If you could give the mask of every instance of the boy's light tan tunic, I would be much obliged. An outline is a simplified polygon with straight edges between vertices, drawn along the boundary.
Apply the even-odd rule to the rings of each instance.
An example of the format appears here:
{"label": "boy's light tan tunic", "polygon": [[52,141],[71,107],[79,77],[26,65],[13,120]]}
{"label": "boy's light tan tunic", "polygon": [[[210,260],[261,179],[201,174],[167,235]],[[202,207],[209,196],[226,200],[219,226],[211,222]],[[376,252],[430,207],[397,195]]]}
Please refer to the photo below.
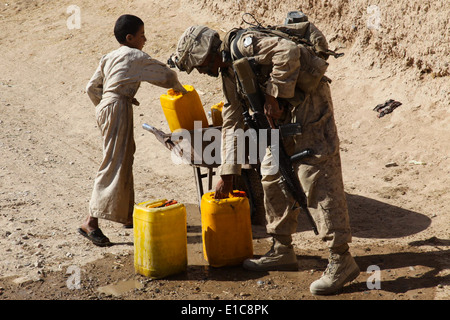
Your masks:
{"label": "boy's light tan tunic", "polygon": [[123,223],[128,223],[132,221],[132,217],[134,202],[134,189],[132,168],[134,159],[135,145],[133,127],[133,113],[132,104],[137,102],[134,98],[142,80],[161,87],[181,90],[181,85],[178,80],[176,73],[165,65],[142,51],[125,46],[121,46],[120,48],[105,55],[101,59],[99,65],[86,88],[87,93],[96,107],[96,117],[103,139],[103,160],[99,168],[95,181],[89,208],[90,216],[97,218],[101,218]]}

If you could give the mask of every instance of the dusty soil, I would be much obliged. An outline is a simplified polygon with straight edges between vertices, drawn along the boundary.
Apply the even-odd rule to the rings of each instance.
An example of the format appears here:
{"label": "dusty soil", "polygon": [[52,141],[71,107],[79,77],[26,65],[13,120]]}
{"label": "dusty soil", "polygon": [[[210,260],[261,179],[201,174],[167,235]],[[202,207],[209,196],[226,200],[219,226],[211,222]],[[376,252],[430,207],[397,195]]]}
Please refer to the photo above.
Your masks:
{"label": "dusty soil", "polygon": [[[450,196],[450,163],[449,20],[450,6],[448,1],[385,1],[379,5],[381,23],[374,29],[367,26],[373,14],[367,1],[283,1],[240,1],[232,2],[167,0],[164,4],[151,0],[91,2],[86,0],[22,1],[0,1],[0,17],[2,54],[0,60],[0,299],[11,300],[69,299],[74,300],[299,300],[447,300],[450,296],[450,243],[449,220]],[[172,198],[187,205],[188,213],[188,267],[185,273],[160,280],[151,280],[133,272],[133,232],[113,222],[101,221],[101,227],[115,245],[108,248],[94,247],[75,231],[86,215],[94,176],[101,159],[100,134],[95,122],[94,109],[84,90],[101,56],[117,47],[112,32],[114,21],[123,13],[137,14],[146,22],[147,44],[144,51],[165,62],[185,28],[193,24],[206,24],[222,33],[240,23],[242,12],[252,12],[265,24],[283,23],[286,12],[299,7],[327,34],[331,47],[346,53],[339,61],[331,58],[328,76],[333,79],[332,90],[340,138],[344,177],[353,235],[351,250],[363,273],[337,296],[316,297],[309,294],[309,284],[320,276],[327,263],[328,251],[309,229],[306,219],[300,215],[298,232],[294,236],[299,265],[299,272],[250,273],[239,267],[211,268],[203,258],[200,219],[192,166],[173,164],[169,152],[149,133],[141,129],[144,122],[169,132],[158,98],[166,90],[143,83],[137,97],[141,104],[135,110],[135,135],[137,147],[134,170],[137,201]],[[193,74],[180,74],[181,81],[194,86],[199,92],[206,111],[222,99],[220,80]],[[254,226],[254,253],[261,256],[270,248],[270,242],[262,226]],[[401,107],[379,119],[373,108],[391,98],[402,102]],[[67,22],[73,13],[66,11],[70,5],[78,5],[81,16],[81,28],[69,29]],[[373,274],[367,271],[370,265],[380,268],[380,289],[371,290],[367,284]],[[80,274],[80,287],[73,288],[73,278]]]}

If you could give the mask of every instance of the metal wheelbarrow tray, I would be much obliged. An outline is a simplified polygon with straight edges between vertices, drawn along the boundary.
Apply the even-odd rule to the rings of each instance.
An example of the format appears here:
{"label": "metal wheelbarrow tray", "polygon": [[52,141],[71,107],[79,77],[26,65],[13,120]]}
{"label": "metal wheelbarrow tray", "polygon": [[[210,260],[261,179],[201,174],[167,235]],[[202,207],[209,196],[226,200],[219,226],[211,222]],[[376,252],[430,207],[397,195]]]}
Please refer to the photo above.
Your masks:
{"label": "metal wheelbarrow tray", "polygon": [[[205,191],[213,189],[213,176],[216,174],[215,169],[219,167],[221,163],[221,146],[217,147],[217,143],[221,143],[221,138],[213,135],[209,130],[218,130],[221,132],[222,127],[212,126],[205,128],[190,130],[183,130],[182,132],[166,133],[148,124],[145,123],[141,126],[147,131],[152,132],[158,141],[175,155],[180,162],[187,164],[193,167],[199,206],[203,195]],[[253,224],[264,224],[265,220],[265,212],[263,202],[263,194],[258,165],[243,164],[240,179],[235,179],[233,188],[246,191],[250,201],[252,221]],[[207,148],[213,151],[208,160],[203,157],[203,151]],[[195,146],[195,142],[199,142],[197,134],[201,136],[201,149]],[[207,178],[207,189],[203,184],[203,178]],[[206,135],[212,140],[206,141],[202,138]],[[215,148],[211,148],[211,143],[216,143]],[[220,141],[215,141],[218,137]]]}

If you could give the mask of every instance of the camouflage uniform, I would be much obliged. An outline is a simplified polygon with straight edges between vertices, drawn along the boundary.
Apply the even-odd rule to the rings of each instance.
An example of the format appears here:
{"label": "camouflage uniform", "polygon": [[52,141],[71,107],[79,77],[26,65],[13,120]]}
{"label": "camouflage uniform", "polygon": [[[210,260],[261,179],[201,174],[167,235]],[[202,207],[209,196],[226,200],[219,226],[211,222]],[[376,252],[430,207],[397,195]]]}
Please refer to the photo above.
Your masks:
{"label": "camouflage uniform", "polygon": [[[210,74],[215,76],[220,65],[223,84],[223,91],[229,103],[223,109],[222,161],[219,171],[220,176],[239,175],[242,167],[237,162],[237,142],[229,139],[236,129],[244,129],[243,109],[248,103],[244,94],[240,92],[230,60],[218,60],[218,53],[225,57],[232,57],[234,61],[241,56],[254,58],[258,68],[257,72],[258,82],[267,94],[276,98],[284,112],[277,124],[299,123],[302,127],[302,134],[285,139],[284,144],[289,155],[311,148],[314,152],[314,156],[304,159],[295,169],[308,199],[308,206],[316,222],[321,238],[326,242],[330,249],[329,263],[321,278],[311,283],[310,290],[312,294],[331,294],[336,292],[359,275],[360,270],[350,253],[348,244],[351,240],[348,213],[343,184],[339,150],[339,141],[334,119],[332,101],[327,78],[321,76],[308,78],[308,68],[315,68],[314,57],[308,56],[304,48],[289,40],[254,30],[247,30],[233,41],[233,32],[228,33],[220,47],[216,45],[220,39],[215,31],[203,26],[194,26],[187,29],[179,41],[176,54],[171,56],[171,61],[181,70],[189,73],[195,68],[203,73],[207,63]],[[285,270],[298,270],[297,258],[292,245],[292,233],[296,232],[298,211],[291,210],[293,200],[281,179],[279,172],[273,172],[272,155],[268,149],[261,164],[262,181],[267,221],[267,231],[272,235],[273,243],[272,249],[259,259],[246,259],[243,264],[244,268],[256,271]],[[314,27],[310,31],[320,36],[314,45],[320,47],[320,42],[325,41],[318,29]],[[222,181],[218,185],[223,186]]]}
{"label": "camouflage uniform", "polygon": [[[348,213],[342,178],[338,137],[333,114],[333,106],[329,86],[326,81],[322,81],[314,92],[306,94],[296,87],[300,64],[300,51],[295,43],[287,40],[269,36],[255,31],[249,31],[239,36],[237,46],[243,56],[254,57],[263,75],[260,80],[267,94],[274,96],[284,108],[284,113],[278,124],[297,123],[302,124],[302,134],[285,139],[285,147],[290,155],[308,148],[314,149],[314,156],[303,160],[301,164],[296,166],[297,173],[308,199],[308,205],[317,225],[321,237],[330,248],[340,246],[351,241]],[[264,175],[262,179],[268,233],[276,235],[290,235],[296,231],[298,210],[290,210],[294,202],[281,180],[279,173],[272,175]],[[232,68],[222,69],[223,90],[227,99],[230,104],[223,109],[223,133],[228,129],[233,130],[244,127],[242,112],[243,100],[239,93]],[[240,165],[226,162],[225,154],[218,174],[223,175],[240,173]],[[269,150],[262,162],[262,168],[267,165],[271,157]],[[221,49],[231,51],[230,44],[225,40]],[[223,143],[226,150],[226,137]]]}

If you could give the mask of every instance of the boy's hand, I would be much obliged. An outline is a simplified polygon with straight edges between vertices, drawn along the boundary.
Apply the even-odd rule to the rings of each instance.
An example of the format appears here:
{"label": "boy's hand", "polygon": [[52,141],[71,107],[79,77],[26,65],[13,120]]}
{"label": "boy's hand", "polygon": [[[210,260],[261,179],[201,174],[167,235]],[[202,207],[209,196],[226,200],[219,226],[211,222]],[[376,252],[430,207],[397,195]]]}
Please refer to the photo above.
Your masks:
{"label": "boy's hand", "polygon": [[177,92],[179,92],[183,94],[187,93],[187,90],[180,84],[177,85],[172,88],[172,89]]}
{"label": "boy's hand", "polygon": [[132,100],[132,104],[138,106],[140,105],[139,101],[137,99],[133,98]]}

